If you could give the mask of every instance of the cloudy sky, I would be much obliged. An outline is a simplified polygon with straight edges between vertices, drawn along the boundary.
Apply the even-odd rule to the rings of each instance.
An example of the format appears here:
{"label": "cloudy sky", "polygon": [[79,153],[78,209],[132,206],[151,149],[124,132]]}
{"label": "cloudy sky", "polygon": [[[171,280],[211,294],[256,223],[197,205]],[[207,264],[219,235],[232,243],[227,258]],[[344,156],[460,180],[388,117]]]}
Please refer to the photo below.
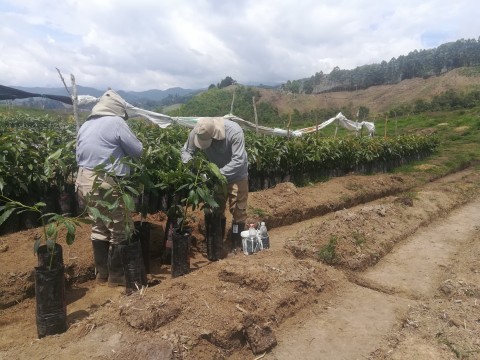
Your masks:
{"label": "cloudy sky", "polygon": [[60,68],[70,86],[70,74],[74,74],[78,84],[102,89],[131,90],[138,91],[176,87],[199,89],[219,82],[229,75],[242,84],[260,83],[271,84],[307,77],[321,71],[328,73],[336,66],[346,69],[391,59],[415,50],[434,48],[444,43],[461,39],[480,39],[480,7],[477,0],[214,0],[0,0],[0,84],[10,86],[38,86],[63,87],[56,69]]}

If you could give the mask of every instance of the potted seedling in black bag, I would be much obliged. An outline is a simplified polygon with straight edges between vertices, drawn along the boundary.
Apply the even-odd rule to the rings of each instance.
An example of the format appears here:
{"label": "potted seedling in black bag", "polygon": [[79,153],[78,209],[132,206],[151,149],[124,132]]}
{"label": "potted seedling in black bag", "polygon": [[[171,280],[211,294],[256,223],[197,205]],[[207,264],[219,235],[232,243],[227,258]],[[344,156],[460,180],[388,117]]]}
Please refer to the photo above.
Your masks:
{"label": "potted seedling in black bag", "polygon": [[[214,211],[219,205],[214,199],[214,192],[218,189],[224,189],[221,191],[226,191],[226,180],[216,165],[205,160],[200,157],[196,157],[192,162],[179,169],[179,179],[184,183],[176,189],[177,199],[181,199],[169,209],[168,214],[170,219],[175,219],[172,237],[172,263],[171,272],[173,278],[188,273],[190,269],[189,258],[189,252],[191,229],[188,225],[189,210],[193,212],[197,209],[204,210],[206,217]],[[207,240],[207,254],[208,252],[208,238]]]}
{"label": "potted seedling in black bag", "polygon": [[122,220],[124,227],[125,239],[117,244],[114,245],[120,253],[123,268],[125,276],[125,283],[127,294],[137,290],[147,285],[147,280],[144,256],[150,256],[142,248],[141,236],[149,233],[144,231],[142,224],[136,226],[133,221],[132,214],[135,210],[135,202],[134,198],[139,196],[145,186],[150,186],[149,179],[144,177],[140,164],[125,158],[120,161],[128,165],[132,170],[132,175],[128,176],[117,176],[114,171],[109,171],[105,170],[105,166],[97,166],[94,170],[96,178],[91,192],[98,192],[102,195],[94,200],[87,198],[87,211],[94,221],[101,220],[107,225],[114,220],[108,214],[120,210],[122,214]]}
{"label": "potted seedling in black bag", "polygon": [[41,225],[41,234],[35,236],[34,251],[38,258],[38,265],[35,269],[35,282],[36,316],[37,330],[39,338],[49,335],[62,333],[67,330],[65,291],[65,270],[62,246],[57,241],[60,229],[66,230],[65,239],[67,246],[74,243],[76,232],[76,227],[81,223],[89,223],[90,220],[83,218],[82,214],[76,217],[70,217],[54,213],[43,213],[43,208],[47,205],[41,201],[32,205],[27,205],[9,198],[0,194],[0,226],[11,215],[15,213],[19,214],[29,212],[37,214]]}

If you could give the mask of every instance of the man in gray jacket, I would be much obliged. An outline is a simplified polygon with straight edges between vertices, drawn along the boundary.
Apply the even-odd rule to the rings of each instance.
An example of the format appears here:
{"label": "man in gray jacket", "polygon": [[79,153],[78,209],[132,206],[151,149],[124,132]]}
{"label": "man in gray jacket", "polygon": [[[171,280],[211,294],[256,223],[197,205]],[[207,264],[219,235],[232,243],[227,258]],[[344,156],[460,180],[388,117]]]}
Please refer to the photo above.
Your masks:
{"label": "man in gray jacket", "polygon": [[[92,204],[99,200],[105,200],[104,196],[115,180],[109,176],[103,176],[96,179],[101,182],[99,187],[94,187],[94,182],[97,175],[94,170],[97,165],[104,165],[105,170],[119,177],[130,175],[130,167],[120,162],[123,157],[138,158],[142,155],[143,146],[130,129],[125,121],[128,117],[126,109],[126,103],[114,90],[107,90],[94,107],[86,122],[80,127],[77,137],[76,159],[79,167],[76,181],[77,193],[80,202],[90,201]],[[123,207],[110,211],[105,207],[100,206],[96,208],[104,215],[113,220],[106,225],[101,219],[96,220],[92,226],[91,237],[93,248],[97,282],[102,283],[108,282],[109,286],[125,285],[125,279],[119,246],[126,239],[125,226],[125,221],[130,221],[133,229],[133,222],[131,218],[125,218]],[[114,191],[106,201],[113,203],[120,195]]]}
{"label": "man in gray jacket", "polygon": [[[247,216],[248,182],[248,161],[243,130],[237,123],[222,117],[201,118],[190,133],[181,153],[182,161],[186,163],[191,160],[196,151],[203,150],[208,160],[218,166],[222,175],[226,176],[228,192],[226,198],[224,194],[216,193],[215,198],[220,207],[215,213],[220,216],[221,226],[224,234],[226,222],[225,213],[227,201],[233,218],[231,233],[231,244],[234,251],[240,249],[242,245],[240,234],[244,229]],[[208,258],[216,261],[220,255],[220,249],[216,249],[216,254]]]}

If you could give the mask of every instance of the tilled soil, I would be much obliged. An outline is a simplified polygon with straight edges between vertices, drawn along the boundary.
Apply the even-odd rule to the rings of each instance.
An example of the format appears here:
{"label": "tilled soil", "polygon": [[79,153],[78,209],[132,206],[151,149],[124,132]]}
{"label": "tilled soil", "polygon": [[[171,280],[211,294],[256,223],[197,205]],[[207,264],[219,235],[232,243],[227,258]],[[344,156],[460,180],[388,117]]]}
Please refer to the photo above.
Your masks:
{"label": "tilled soil", "polygon": [[[63,334],[37,339],[33,275],[36,259],[31,248],[37,228],[0,237],[3,251],[0,255],[0,357],[11,359],[86,359],[237,359],[256,358],[287,359],[294,355],[284,351],[289,334],[296,334],[309,321],[320,326],[322,321],[313,315],[330,308],[329,321],[323,323],[331,338],[351,345],[366,343],[361,337],[344,339],[345,329],[330,326],[358,313],[348,302],[360,296],[365,309],[373,309],[372,326],[380,331],[367,332],[369,347],[363,357],[400,359],[417,346],[437,348],[450,357],[479,358],[479,293],[478,264],[473,260],[478,258],[478,239],[467,239],[473,253],[454,252],[452,265],[447,260],[444,266],[459,267],[458,273],[467,272],[470,281],[455,279],[442,284],[446,290],[432,297],[439,296],[446,301],[459,292],[468,299],[470,315],[477,319],[465,323],[470,332],[431,334],[429,328],[419,327],[421,316],[428,316],[438,303],[428,294],[426,308],[420,303],[408,303],[414,298],[406,296],[401,307],[395,299],[385,300],[384,295],[395,295],[397,290],[393,283],[374,283],[363,274],[403,245],[418,231],[475,199],[479,194],[479,174],[472,168],[426,184],[418,180],[429,176],[410,176],[399,174],[365,176],[349,175],[302,189],[286,182],[271,189],[249,194],[249,213],[251,221],[265,220],[269,229],[271,248],[250,256],[238,254],[213,263],[206,259],[201,213],[192,240],[191,272],[179,278],[171,278],[169,266],[159,261],[159,244],[164,234],[165,217],[162,213],[149,215],[147,219],[151,224],[152,267],[147,288],[130,295],[123,294],[121,288],[110,288],[94,284],[92,255],[88,225],[79,229],[75,243],[70,247],[64,246],[67,269],[67,312],[68,330]],[[321,359],[318,346],[312,336],[312,351],[302,358]],[[337,359],[354,359],[347,350],[339,346]],[[449,316],[460,330],[462,317],[456,318],[455,309],[449,309]],[[403,262],[408,263],[415,254],[409,254]],[[386,311],[389,303],[396,315]],[[411,281],[422,283],[422,277]],[[375,292],[371,297],[364,294]]]}

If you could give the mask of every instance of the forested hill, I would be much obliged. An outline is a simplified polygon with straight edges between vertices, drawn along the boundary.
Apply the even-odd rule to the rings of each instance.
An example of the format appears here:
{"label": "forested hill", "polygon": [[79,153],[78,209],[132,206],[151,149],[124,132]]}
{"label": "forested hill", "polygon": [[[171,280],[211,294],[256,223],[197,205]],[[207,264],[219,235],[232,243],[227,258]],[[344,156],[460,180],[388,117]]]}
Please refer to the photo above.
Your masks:
{"label": "forested hill", "polygon": [[323,121],[332,117],[341,111],[348,119],[373,119],[378,116],[384,118],[385,114],[389,116],[399,116],[412,113],[469,108],[480,105],[480,66],[470,66],[452,70],[437,76],[407,79],[395,84],[374,86],[354,91],[340,91],[318,94],[295,94],[277,89],[269,89],[233,84],[224,88],[213,87],[193,97],[180,107],[159,109],[159,111],[174,116],[222,116],[231,112],[236,115],[251,122],[255,122],[255,110],[252,103],[252,98],[256,106],[259,125],[284,127],[288,124],[295,128],[315,125],[316,121]]}
{"label": "forested hill", "polygon": [[480,37],[478,40],[472,39],[465,40],[463,39],[453,42],[443,44],[436,48],[427,50],[415,50],[406,55],[376,64],[364,65],[351,70],[343,70],[336,67],[328,74],[318,72],[310,78],[290,81],[282,85],[283,90],[295,93],[311,94],[338,91],[347,91],[363,89],[378,85],[391,85],[407,79],[420,78],[426,78],[442,74],[457,68],[480,65]]}

